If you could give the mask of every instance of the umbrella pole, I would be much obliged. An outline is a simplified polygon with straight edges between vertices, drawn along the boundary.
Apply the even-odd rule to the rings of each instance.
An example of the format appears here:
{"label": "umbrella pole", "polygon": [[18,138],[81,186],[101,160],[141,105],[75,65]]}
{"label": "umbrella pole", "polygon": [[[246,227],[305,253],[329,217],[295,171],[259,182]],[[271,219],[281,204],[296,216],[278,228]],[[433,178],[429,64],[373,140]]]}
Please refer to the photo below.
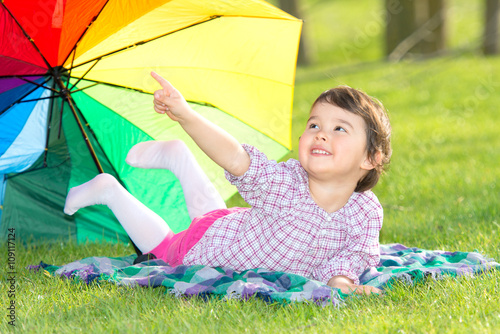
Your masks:
{"label": "umbrella pole", "polygon": [[80,120],[77,114],[71,95],[62,81],[60,77],[56,76],[55,79],[61,90],[61,94],[66,99],[81,132],[83,136],[87,146],[94,161],[99,172],[100,173],[105,173],[99,161],[90,141]]}
{"label": "umbrella pole", "polygon": [[[53,97],[50,102],[50,106],[48,118],[47,120],[48,124],[46,137],[46,141],[44,153],[43,167],[47,167],[47,160],[49,143],[51,130],[51,124],[54,106],[54,102],[55,100]],[[52,81],[51,84],[52,88],[54,88],[56,82]]]}

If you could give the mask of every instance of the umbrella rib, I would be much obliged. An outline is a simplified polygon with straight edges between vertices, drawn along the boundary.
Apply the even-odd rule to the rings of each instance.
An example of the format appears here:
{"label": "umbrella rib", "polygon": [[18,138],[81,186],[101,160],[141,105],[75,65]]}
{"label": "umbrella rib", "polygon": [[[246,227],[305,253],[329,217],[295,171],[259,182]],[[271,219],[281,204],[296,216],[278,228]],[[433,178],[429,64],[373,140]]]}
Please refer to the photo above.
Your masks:
{"label": "umbrella rib", "polygon": [[[89,79],[84,79],[84,80],[92,82],[94,82],[94,84],[82,88],[77,90],[71,91],[71,93],[79,92],[98,85],[100,84],[118,88],[123,89],[135,91],[139,93],[152,95],[154,93],[147,92],[140,89],[124,86],[105,82]],[[208,106],[212,107],[217,108],[216,106],[210,103],[205,101],[201,101],[187,100],[187,102],[199,105]]]}
{"label": "umbrella rib", "polygon": [[[46,73],[46,72],[42,74],[23,74],[22,77],[43,77]],[[0,75],[0,79],[17,78],[21,77],[19,76],[21,75]]]}
{"label": "umbrella rib", "polygon": [[26,97],[28,96],[36,90],[39,88],[37,87],[35,87],[35,88],[28,92],[17,100],[9,105],[9,106],[5,108],[1,111],[0,112],[0,116],[1,116],[9,109],[13,106],[18,103]]}
{"label": "umbrella rib", "polygon": [[76,68],[87,64],[95,60],[99,60],[103,58],[108,57],[116,53],[118,53],[150,42],[164,37],[184,30],[195,26],[201,24],[208,22],[221,17],[221,15],[214,15],[197,22],[173,31],[167,33],[150,39],[138,42],[133,44],[100,56],[96,58],[91,59],[87,61],[70,68]]}
{"label": "umbrella rib", "polygon": [[64,84],[60,78],[56,76],[55,81],[61,89],[64,96],[76,121],[82,135],[92,157],[97,168],[100,173],[105,173],[99,161],[90,141],[80,120],[77,113],[73,100],[69,91],[65,88]]}
{"label": "umbrella rib", "polygon": [[64,96],[62,96],[63,98],[60,108],[59,117],[59,123],[58,134],[57,139],[60,139],[62,130],[62,124],[64,108]]}
{"label": "umbrella rib", "polygon": [[71,75],[71,70],[73,67],[73,63],[75,58],[76,50],[78,43],[82,40],[84,36],[95,21],[99,16],[108,3],[110,1],[108,0],[107,0],[105,4],[101,7],[100,12],[95,15],[86,27],[78,39],[75,43],[71,51],[66,57],[62,63],[63,64],[65,64],[71,54],[73,54],[73,57],[70,69],[70,73]]}
{"label": "umbrella rib", "polygon": [[89,139],[77,114],[75,107],[72,102],[71,103],[72,99],[69,95],[67,101],[77,122],[81,132],[84,138],[88,148],[94,161],[99,173],[104,173],[104,171],[100,163]]}
{"label": "umbrella rib", "polygon": [[50,64],[36,45],[34,41],[28,34],[24,29],[19,22],[12,13],[7,7],[4,3],[4,1],[1,2],[2,5],[16,23],[21,30],[25,36],[42,58],[48,69],[52,72],[52,68]]}
{"label": "umbrella rib", "polygon": [[205,67],[183,66],[162,66],[162,68],[186,69],[199,70],[203,70],[216,72],[225,73],[235,74],[247,77],[255,78],[278,84],[289,86],[294,85],[289,83],[273,79],[267,78],[261,75],[247,73],[239,71],[233,70],[222,69]]}
{"label": "umbrella rib", "polygon": [[[100,58],[95,61],[95,63],[79,78],[78,78],[77,82],[73,84],[71,88],[69,88],[70,91],[86,76],[99,61],[102,58]],[[68,83],[69,81],[69,76],[68,78]]]}
{"label": "umbrella rib", "polygon": [[53,99],[61,97],[61,95],[52,95],[54,96],[49,96],[41,98],[26,100],[22,101],[23,103],[39,101],[49,99]]}
{"label": "umbrella rib", "polygon": [[[115,84],[105,82],[91,79],[84,79],[84,80],[92,82],[96,83],[95,84],[87,87],[82,88],[76,91],[79,91],[80,91],[94,86],[98,84],[101,84],[114,87],[121,88],[129,90],[137,91],[138,92],[148,94],[153,94],[137,88],[133,88]],[[72,93],[75,92],[75,91],[72,91]]]}
{"label": "umbrella rib", "polygon": [[[72,68],[70,68],[68,74],[66,83],[66,87],[70,86],[69,85],[69,83],[71,76]],[[71,62],[72,66],[75,58],[75,56],[76,52],[73,52],[72,63]],[[75,49],[76,47],[76,43],[74,48]]]}
{"label": "umbrella rib", "polygon": [[[24,95],[18,99],[2,110],[0,112],[0,116],[5,113],[5,112],[16,104],[20,103],[21,102],[26,102],[37,101],[44,98],[35,99],[24,101],[22,101],[24,98],[28,96],[40,87],[35,87]],[[47,83],[50,79],[51,78],[47,78],[44,82],[43,84]],[[46,88],[50,90],[50,89],[44,86],[41,86],[41,88]]]}
{"label": "umbrella rib", "polygon": [[70,158],[68,155],[68,157],[63,160],[63,161],[56,165],[50,166],[51,167],[47,166],[39,167],[25,170],[21,172],[18,172],[14,174],[11,174],[7,177],[10,179],[26,174],[34,172],[42,169],[43,168],[56,168],[62,165],[67,161],[71,159]]}
{"label": "umbrella rib", "polygon": [[[46,167],[48,166],[47,163],[48,150],[50,137],[51,127],[54,105],[55,98],[51,99],[51,103],[49,111],[49,115],[47,120],[48,124],[46,136],[46,143],[44,153],[43,166]],[[52,87],[55,87],[55,81],[52,81]]]}
{"label": "umbrella rib", "polygon": [[[60,92],[50,87],[44,86],[43,84],[39,84],[31,80],[29,80],[23,77],[19,76],[15,76],[15,77],[24,81],[28,83],[30,83],[39,87],[42,88],[50,90],[56,93],[58,93]],[[44,83],[44,84],[49,81],[47,79]]]}
{"label": "umbrella rib", "polygon": [[100,83],[95,83],[93,84],[83,88],[71,91],[71,93],[74,93],[82,91],[88,88],[94,87],[95,86],[99,84]]}

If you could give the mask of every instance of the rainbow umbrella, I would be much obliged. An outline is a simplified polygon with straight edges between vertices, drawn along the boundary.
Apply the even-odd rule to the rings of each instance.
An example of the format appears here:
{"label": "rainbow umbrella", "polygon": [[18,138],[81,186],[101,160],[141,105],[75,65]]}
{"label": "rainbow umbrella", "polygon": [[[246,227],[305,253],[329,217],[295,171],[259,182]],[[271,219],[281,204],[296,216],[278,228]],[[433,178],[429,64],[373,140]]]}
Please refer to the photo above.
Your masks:
{"label": "rainbow umbrella", "polygon": [[87,208],[70,217],[64,215],[62,210],[68,189],[89,180],[98,173],[107,172],[117,177],[130,192],[162,217],[176,218],[175,232],[184,229],[189,222],[182,191],[176,178],[168,171],[133,169],[124,162],[128,150],[136,143],[148,140],[184,139],[223,197],[228,199],[235,191],[225,180],[221,169],[205,157],[175,122],[152,111],[152,93],[159,87],[149,74],[153,70],[167,78],[201,114],[227,130],[239,140],[260,147],[271,159],[280,159],[291,147],[291,117],[295,64],[302,21],[261,0],[148,0],[77,0],[3,0],[0,7],[0,146],[1,229],[4,237],[14,228],[19,239],[33,236],[33,241],[69,237],[80,242],[91,240],[128,240],[125,233],[107,208],[100,206]]}

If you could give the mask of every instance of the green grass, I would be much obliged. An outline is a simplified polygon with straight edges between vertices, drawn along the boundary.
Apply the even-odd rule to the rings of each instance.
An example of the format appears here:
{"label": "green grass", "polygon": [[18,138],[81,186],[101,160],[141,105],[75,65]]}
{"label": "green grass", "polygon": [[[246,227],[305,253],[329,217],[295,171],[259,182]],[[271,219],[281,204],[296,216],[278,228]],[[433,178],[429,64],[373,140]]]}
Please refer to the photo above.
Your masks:
{"label": "green grass", "polygon": [[[500,327],[499,297],[500,277],[498,272],[474,278],[452,279],[424,282],[415,287],[397,283],[383,298],[376,297],[350,298],[345,307],[335,308],[304,304],[281,305],[267,304],[259,300],[241,301],[234,300],[224,301],[211,300],[205,301],[195,298],[177,298],[165,293],[162,288],[127,288],[105,283],[88,285],[66,280],[45,277],[42,273],[21,272],[18,276],[16,299],[17,307],[17,330],[24,332],[48,333],[83,332],[172,332],[176,333],[267,332],[303,332],[322,333],[339,331],[368,333],[381,332],[430,332],[474,332],[495,333]],[[63,245],[32,247],[18,251],[19,258],[15,261],[19,269],[28,263],[35,263],[42,257],[60,263],[84,257],[89,254],[106,256],[128,254],[132,251],[130,247],[119,245],[90,245],[78,246],[67,243]],[[9,329],[3,320],[0,330],[3,334]]]}
{"label": "green grass", "polygon": [[[297,157],[298,138],[303,129],[311,103],[321,91],[339,84],[346,84],[363,90],[381,100],[389,111],[393,129],[393,156],[390,169],[374,190],[385,208],[384,225],[381,234],[381,243],[399,243],[419,248],[469,251],[475,250],[500,261],[499,179],[500,143],[498,132],[500,101],[500,58],[482,58],[473,51],[479,32],[479,2],[454,1],[450,54],[444,57],[423,61],[409,61],[393,64],[380,61],[381,34],[372,36],[372,41],[357,49],[352,58],[346,60],[338,45],[349,42],[356,33],[365,28],[371,12],[378,9],[373,0],[358,1],[311,1],[307,11],[317,42],[317,64],[308,68],[299,68],[297,72],[293,120],[294,151],[288,157]],[[437,333],[494,333],[500,331],[500,273],[495,272],[473,278],[431,280],[416,286],[396,285],[383,297],[350,298],[341,309],[304,304],[286,305],[270,305],[258,300],[242,301],[206,301],[171,297],[162,289],[129,289],[104,283],[90,286],[28,272],[23,269],[26,265],[44,262],[59,265],[89,256],[119,256],[134,253],[132,247],[126,245],[61,243],[23,248],[19,243],[16,250],[17,288],[16,293],[17,315],[16,328],[22,332],[202,332],[288,332]],[[7,294],[6,274],[2,271],[0,275],[2,309],[1,334],[12,328],[5,321]],[[235,196],[228,205],[242,205],[241,199]],[[327,10],[335,13],[335,20],[328,19]],[[2,255],[1,266],[6,266]],[[355,12],[362,7],[364,13]]]}

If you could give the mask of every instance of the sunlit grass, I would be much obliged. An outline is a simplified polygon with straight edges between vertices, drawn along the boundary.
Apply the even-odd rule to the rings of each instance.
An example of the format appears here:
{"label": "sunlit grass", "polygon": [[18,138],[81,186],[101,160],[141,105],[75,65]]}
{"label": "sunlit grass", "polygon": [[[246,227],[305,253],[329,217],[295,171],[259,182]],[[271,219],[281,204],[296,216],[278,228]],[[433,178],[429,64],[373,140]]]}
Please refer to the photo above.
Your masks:
{"label": "sunlit grass", "polygon": [[[500,272],[493,272],[475,277],[466,277],[458,279],[451,277],[436,281],[431,279],[413,286],[397,281],[383,297],[353,297],[346,300],[346,305],[342,307],[320,307],[313,304],[267,304],[260,300],[252,299],[248,301],[189,298],[178,298],[165,292],[163,288],[127,288],[104,282],[90,285],[46,276],[42,273],[27,272],[21,269],[26,265],[41,257],[51,258],[60,263],[84,257],[90,253],[94,255],[117,256],[134,252],[129,245],[89,244],[81,246],[65,243],[61,245],[31,247],[18,251],[17,265],[19,269],[16,299],[18,316],[16,329],[22,332],[58,333],[73,332],[153,332],[162,331],[177,333],[262,332],[291,331],[321,333],[334,331],[367,333],[380,332],[469,332],[492,333],[500,328],[500,282]],[[9,329],[3,321],[0,326],[2,334]]]}

